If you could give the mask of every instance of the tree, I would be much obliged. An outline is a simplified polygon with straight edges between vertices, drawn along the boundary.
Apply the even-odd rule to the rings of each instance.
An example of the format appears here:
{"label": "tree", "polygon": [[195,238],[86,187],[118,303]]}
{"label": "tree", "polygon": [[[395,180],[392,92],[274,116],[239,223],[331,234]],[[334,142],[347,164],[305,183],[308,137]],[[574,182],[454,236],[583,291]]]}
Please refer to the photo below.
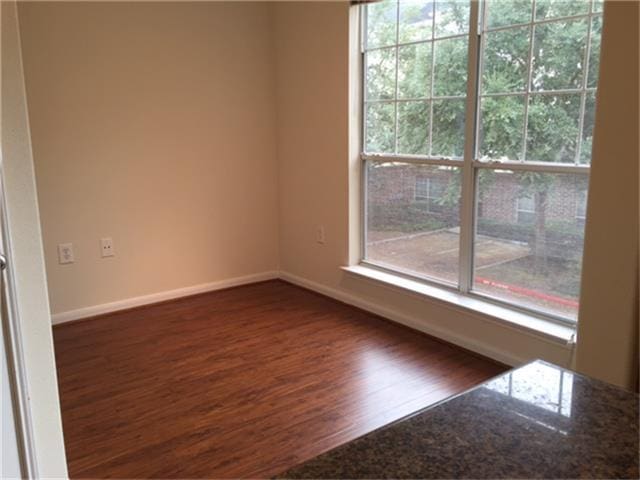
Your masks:
{"label": "tree", "polygon": [[525,172],[518,175],[520,188],[519,195],[522,197],[533,197],[535,207],[534,230],[534,235],[532,241],[532,251],[534,258],[534,262],[536,273],[542,274],[546,273],[548,264],[547,245],[547,206],[550,189],[555,180],[554,176],[546,173]]}

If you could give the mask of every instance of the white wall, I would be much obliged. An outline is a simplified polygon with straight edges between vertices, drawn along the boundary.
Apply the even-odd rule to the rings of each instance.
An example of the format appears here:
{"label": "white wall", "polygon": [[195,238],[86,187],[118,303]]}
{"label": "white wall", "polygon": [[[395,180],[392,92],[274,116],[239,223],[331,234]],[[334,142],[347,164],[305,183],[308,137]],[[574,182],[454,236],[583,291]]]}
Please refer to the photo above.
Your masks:
{"label": "white wall", "polygon": [[[275,139],[274,68],[269,5],[264,2],[105,2],[22,2],[19,7],[26,80],[51,303],[54,314],[205,284],[278,270],[277,172]],[[74,244],[76,261],[69,265],[58,265],[56,244],[68,242]],[[111,236],[115,244],[116,257],[101,259],[99,240]]]}
{"label": "white wall", "polygon": [[30,418],[36,455],[35,461],[38,477],[66,477],[67,473],[60,414],[44,263],[33,163],[30,145],[16,10],[15,2],[2,1],[1,5],[2,17],[2,86],[1,93],[2,103],[1,116],[2,174],[4,185],[5,221],[10,229],[4,240],[9,260],[8,274],[11,278],[14,289],[12,296],[19,320],[19,336],[16,340],[21,343],[26,375],[25,381],[27,390],[26,411]]}

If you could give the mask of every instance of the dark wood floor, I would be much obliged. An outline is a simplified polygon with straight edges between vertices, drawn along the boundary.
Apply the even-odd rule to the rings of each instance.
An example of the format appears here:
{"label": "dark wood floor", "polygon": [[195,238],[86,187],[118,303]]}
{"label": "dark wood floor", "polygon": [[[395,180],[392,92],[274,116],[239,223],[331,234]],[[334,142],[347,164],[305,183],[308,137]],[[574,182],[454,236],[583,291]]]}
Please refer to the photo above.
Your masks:
{"label": "dark wood floor", "polygon": [[271,281],[173,301],[54,327],[54,333],[65,440],[71,477],[179,478],[267,477],[419,409],[472,386],[503,371],[504,367],[380,318],[281,281]]}

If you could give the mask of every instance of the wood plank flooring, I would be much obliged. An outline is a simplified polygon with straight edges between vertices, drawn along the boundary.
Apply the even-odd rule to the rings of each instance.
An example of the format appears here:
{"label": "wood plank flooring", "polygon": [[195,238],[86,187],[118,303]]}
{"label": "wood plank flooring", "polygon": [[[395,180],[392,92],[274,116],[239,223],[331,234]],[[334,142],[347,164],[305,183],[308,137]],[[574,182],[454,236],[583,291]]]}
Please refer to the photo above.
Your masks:
{"label": "wood plank flooring", "polygon": [[74,478],[266,478],[385,424],[470,387],[504,371],[503,366],[336,301],[280,281],[270,281],[172,301],[53,327],[69,473]]}

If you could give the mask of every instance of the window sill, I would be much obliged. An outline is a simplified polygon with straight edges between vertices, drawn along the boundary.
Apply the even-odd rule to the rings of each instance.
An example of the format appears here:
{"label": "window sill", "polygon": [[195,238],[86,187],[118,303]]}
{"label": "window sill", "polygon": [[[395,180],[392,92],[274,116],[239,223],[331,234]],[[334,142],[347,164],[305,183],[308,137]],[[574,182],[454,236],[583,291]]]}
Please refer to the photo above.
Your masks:
{"label": "window sill", "polygon": [[419,296],[423,299],[434,300],[487,317],[491,320],[504,324],[510,327],[543,337],[548,340],[561,344],[568,345],[572,343],[575,332],[575,328],[557,323],[504,307],[476,298],[453,291],[406,278],[363,265],[343,266],[342,270],[349,274],[404,292]]}

